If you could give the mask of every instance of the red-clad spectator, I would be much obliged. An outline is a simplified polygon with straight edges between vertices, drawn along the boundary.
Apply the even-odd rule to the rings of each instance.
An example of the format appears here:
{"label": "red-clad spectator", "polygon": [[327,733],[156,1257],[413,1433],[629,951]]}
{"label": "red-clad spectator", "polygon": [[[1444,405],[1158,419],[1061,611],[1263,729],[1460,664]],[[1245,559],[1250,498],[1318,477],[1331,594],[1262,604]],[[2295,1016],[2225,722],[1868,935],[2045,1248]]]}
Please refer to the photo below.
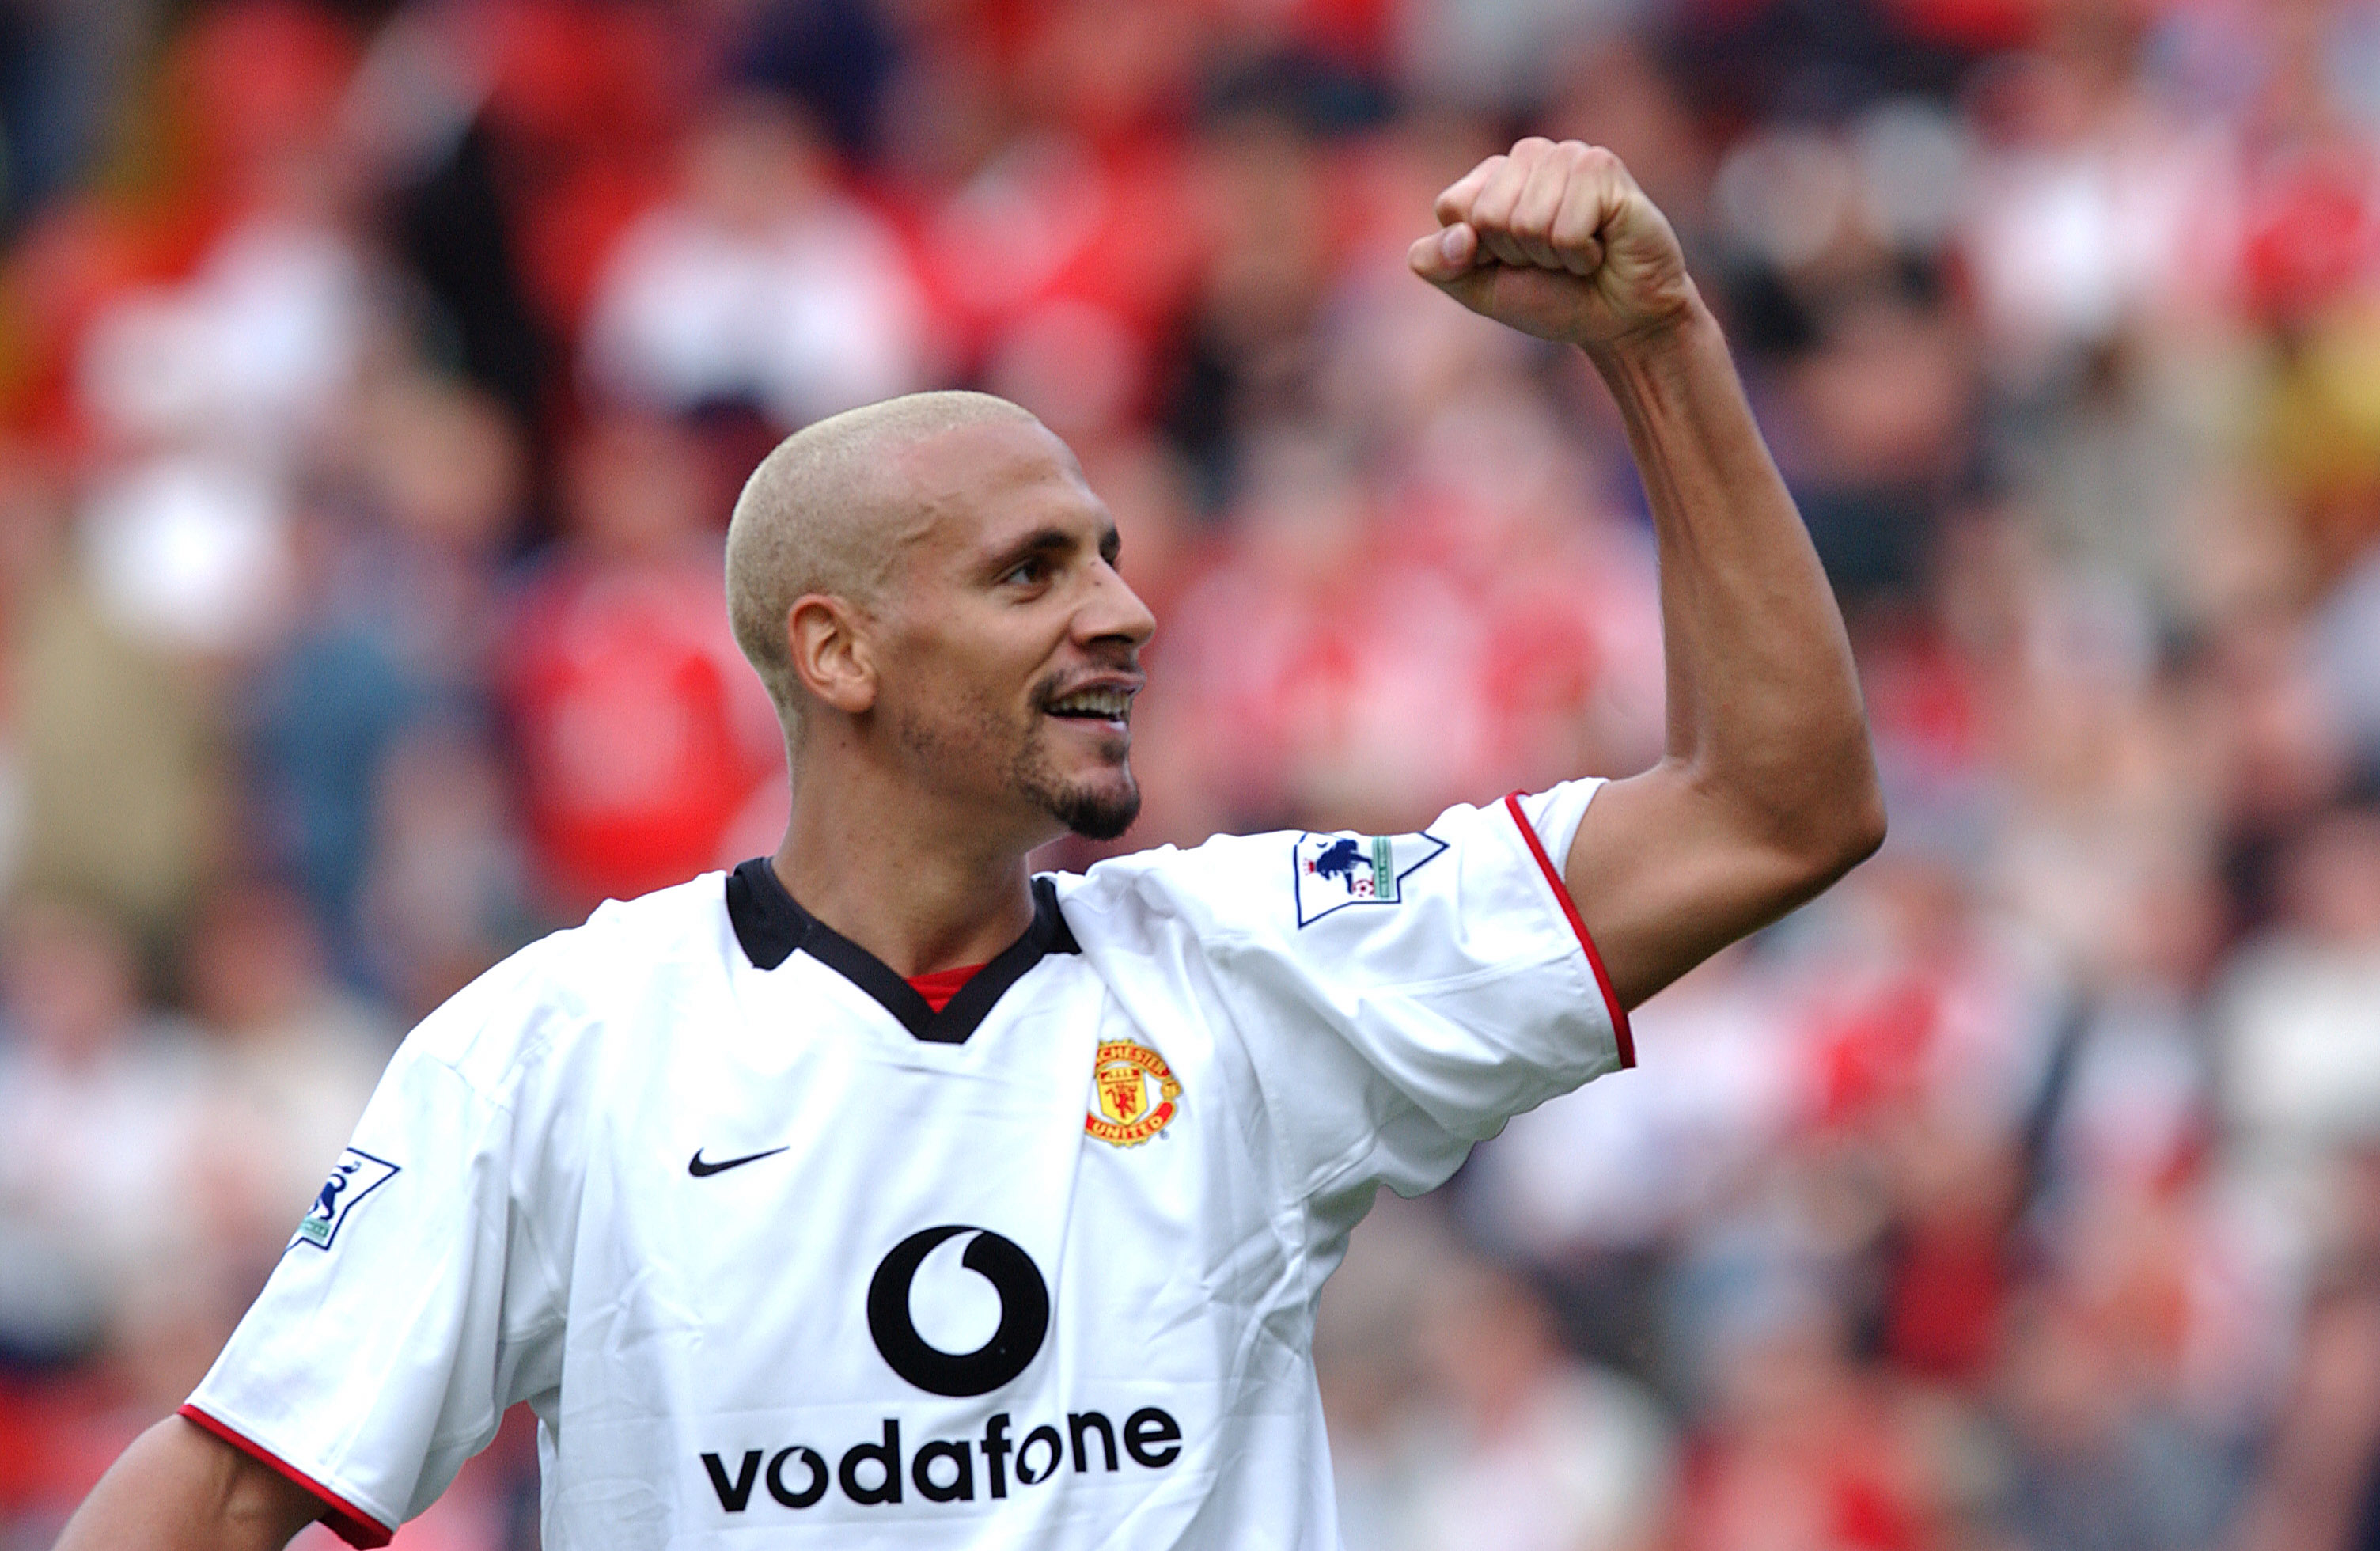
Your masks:
{"label": "red-clad spectator", "polygon": [[[1640,549],[1608,530],[1586,500],[1581,472],[1547,423],[1519,402],[1490,396],[1486,406],[1451,410],[1423,430],[1403,488],[1384,498],[1329,444],[1285,435],[1260,446],[1247,467],[1242,552],[1193,590],[1175,626],[1173,669],[1207,720],[1206,741],[1222,761],[1218,782],[1253,814],[1278,804],[1332,815],[1334,822],[1401,828],[1433,799],[1538,784],[1566,757],[1620,764],[1649,756],[1653,706],[1649,568]],[[1423,724],[1433,733],[1418,745],[1406,733]]]}
{"label": "red-clad spectator", "polygon": [[990,97],[1014,126],[1010,136],[944,143],[941,167],[912,167],[934,180],[911,191],[924,273],[964,362],[988,362],[998,374],[1003,357],[1016,352],[1037,360],[1060,351],[1102,375],[1110,410],[1138,414],[1148,409],[1159,345],[1195,285],[1208,240],[1191,193],[1192,148],[1181,128],[1194,103],[1200,31],[1196,8],[1179,4],[1105,5],[1097,0],[1052,0],[975,18],[977,48],[942,48],[927,68],[975,82],[988,59],[1005,72]]}
{"label": "red-clad spectator", "polygon": [[2031,40],[2043,24],[2044,13],[2052,8],[2039,0],[1884,0],[1883,7],[1913,37],[1944,44],[1978,55],[2019,46]]}
{"label": "red-clad spectator", "polygon": [[2282,7],[2263,39],[2267,67],[2248,128],[2252,153],[2246,160],[2242,262],[2249,302],[2260,315],[2287,327],[2354,295],[2380,275],[2380,155],[2368,117],[2360,123],[2351,65],[2343,71],[2338,55],[2355,45],[2348,13],[2317,6]]}
{"label": "red-clad spectator", "polygon": [[[285,0],[245,0],[203,10],[164,49],[151,106],[152,185],[136,200],[91,190],[44,212],[10,256],[7,309],[19,339],[6,368],[6,412],[61,438],[79,437],[84,429],[74,399],[85,331],[128,291],[184,281],[241,220],[322,201],[346,176],[335,138],[337,105],[355,67],[356,42],[321,9]],[[272,330],[250,329],[219,342],[255,361],[259,347],[273,348]],[[250,382],[249,388],[286,391],[296,382]]]}
{"label": "red-clad spectator", "polygon": [[935,209],[924,226],[925,272],[965,358],[996,358],[1014,331],[1044,328],[1071,312],[1093,318],[1129,368],[1118,401],[1136,408],[1145,403],[1149,366],[1161,327],[1175,313],[1196,277],[1201,247],[1184,186],[1186,162],[1180,147],[1159,140],[1099,149],[1055,130],[1018,139],[1004,149]]}
{"label": "red-clad spectator", "polygon": [[662,6],[568,0],[499,0],[496,4],[458,7],[444,14],[467,72],[485,84],[484,111],[520,281],[544,323],[567,336],[578,326],[605,258],[633,220],[667,191],[670,151],[698,59]]}
{"label": "red-clad spectator", "polygon": [[661,423],[613,418],[589,428],[570,452],[566,481],[569,535],[521,599],[502,668],[519,757],[533,854],[552,909],[573,918],[606,897],[632,897],[710,867],[726,826],[762,781],[776,781],[783,757],[772,710],[738,655],[727,627],[720,552],[698,451],[682,430]]}
{"label": "red-clad spectator", "polygon": [[2380,199],[2375,197],[2375,158],[2372,146],[2339,138],[2326,144],[2289,146],[2260,158],[2251,171],[2243,220],[2243,276],[2252,303],[2265,315],[2293,322],[2348,294],[2370,275],[2380,258]]}
{"label": "red-clad spectator", "polygon": [[1915,1377],[1970,1385],[1983,1376],[1991,1362],[2011,1270],[2010,1231],[2021,1202],[2020,1159],[2009,1139],[1994,1133],[1963,1133],[1954,1126],[1926,1125],[1907,1119],[1885,1132],[1884,1167],[1889,1174],[1900,1230],[1892,1246],[1885,1288],[1883,1345],[1898,1366]]}
{"label": "red-clad spectator", "polygon": [[1689,1445],[1681,1548],[1690,1551],[1928,1551],[1949,1545],[1942,1524],[1942,1494],[1925,1457],[1910,1399],[1885,1375],[1854,1367],[1847,1359],[1836,1314],[1796,1289],[1776,1288],[1708,1357],[1718,1392],[1707,1425]]}

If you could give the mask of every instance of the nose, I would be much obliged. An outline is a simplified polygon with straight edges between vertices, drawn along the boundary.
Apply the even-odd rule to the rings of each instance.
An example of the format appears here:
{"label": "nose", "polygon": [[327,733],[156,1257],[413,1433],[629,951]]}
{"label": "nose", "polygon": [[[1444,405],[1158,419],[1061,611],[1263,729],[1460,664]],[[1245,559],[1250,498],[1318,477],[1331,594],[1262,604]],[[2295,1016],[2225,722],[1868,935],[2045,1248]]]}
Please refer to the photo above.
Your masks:
{"label": "nose", "polygon": [[1113,566],[1102,558],[1098,563],[1094,588],[1084,607],[1075,614],[1075,633],[1080,642],[1121,641],[1136,650],[1153,636],[1156,626],[1155,615]]}

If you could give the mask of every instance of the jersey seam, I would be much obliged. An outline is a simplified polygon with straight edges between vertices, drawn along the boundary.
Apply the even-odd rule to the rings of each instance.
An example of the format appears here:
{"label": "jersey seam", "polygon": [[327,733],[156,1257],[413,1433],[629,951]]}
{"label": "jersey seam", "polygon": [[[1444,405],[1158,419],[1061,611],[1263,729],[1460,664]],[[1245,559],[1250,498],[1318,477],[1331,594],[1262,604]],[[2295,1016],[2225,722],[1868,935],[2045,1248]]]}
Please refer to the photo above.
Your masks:
{"label": "jersey seam", "polygon": [[[540,940],[507,963],[516,971],[510,982],[494,994],[517,1000],[526,992],[549,1017],[540,1020],[540,1026],[525,1036],[504,1063],[504,1075],[515,1084],[531,1065],[548,1054],[566,1034],[596,1027],[601,1021],[578,990],[576,973],[583,961],[601,956],[578,951],[596,923],[590,922]],[[459,1053],[423,1049],[417,1058],[447,1068],[476,1097],[511,1113],[515,1104],[466,1072],[464,1067],[477,1047],[480,1029]],[[682,945],[675,945],[654,964],[686,962],[696,957]]]}
{"label": "jersey seam", "polygon": [[[1293,1181],[1291,1207],[1296,1218],[1295,1246],[1299,1282],[1311,1297],[1318,1289],[1311,1278],[1316,1201],[1342,1188],[1377,1145],[1378,1125],[1371,1128],[1373,1134],[1359,1139],[1308,1175],[1295,1169],[1281,1127],[1273,1120],[1274,1106],[1259,1063],[1250,1063],[1258,1098],[1265,1110],[1266,1129],[1270,1135],[1276,1175],[1286,1182]],[[1391,1082],[1384,1084],[1393,1102],[1395,1115],[1427,1114],[1423,1108]],[[1216,989],[1237,1026],[1240,1022],[1236,995],[1231,990],[1228,977],[1218,977]],[[1260,941],[1253,933],[1225,932],[1226,940]]]}
{"label": "jersey seam", "polygon": [[[1271,1086],[1265,1077],[1263,1064],[1249,1059],[1250,1076],[1269,1140],[1275,1175],[1289,1195],[1290,1237],[1297,1286],[1309,1303],[1319,1293],[1313,1278],[1313,1247],[1317,1196],[1322,1193],[1310,1181],[1300,1177],[1276,1114]],[[1235,1044],[1245,1052],[1248,1048],[1241,1006],[1227,975],[1216,975],[1211,983],[1219,1003],[1232,1024]],[[1254,933],[1220,933],[1225,941],[1253,939]],[[1360,1143],[1352,1152],[1359,1155],[1364,1149]],[[1214,958],[1207,956],[1210,969]]]}
{"label": "jersey seam", "polygon": [[[585,1005],[554,1007],[557,1016],[520,1044],[507,1066],[507,1074],[516,1084],[529,1069],[552,1052],[566,1034],[580,1034],[598,1025],[599,1020]],[[522,1329],[523,1336],[533,1336],[566,1322],[566,1311],[562,1307],[567,1285],[552,1255],[535,1230],[532,1213],[519,1214],[524,1235],[554,1308],[552,1313]],[[517,1127],[520,1113],[513,1097],[496,1095],[466,1072],[456,1060],[442,1053],[424,1052],[420,1059],[448,1072],[468,1097],[502,1115],[510,1126]],[[504,1194],[506,1221],[497,1224],[509,1250],[509,1223],[513,1189],[512,1166],[516,1150],[509,1145],[505,1147]],[[549,972],[535,976],[549,990],[557,978]],[[478,1210],[486,1212],[486,1203],[480,1203]]]}
{"label": "jersey seam", "polygon": [[523,1212],[520,1217],[523,1238],[536,1257],[547,1286],[551,1312],[546,1315],[520,1328],[523,1339],[532,1339],[548,1329],[566,1326],[566,1287],[550,1253],[536,1230],[533,1213]]}
{"label": "jersey seam", "polygon": [[[488,1426],[483,1436],[480,1426],[466,1424],[459,1426],[432,1429],[427,1438],[423,1453],[423,1464],[458,1440],[477,1438],[479,1444],[468,1452],[475,1454],[493,1436],[495,1425]],[[428,1305],[429,1296],[426,1292],[413,1301],[410,1312],[413,1324],[419,1325],[423,1309]],[[505,1405],[499,1395],[494,1397],[493,1422],[499,1426]],[[483,1206],[478,1209],[483,1218],[487,1208]],[[499,1346],[504,1344],[500,1338]]]}
{"label": "jersey seam", "polygon": [[[599,1022],[590,1012],[572,1009],[521,1042],[506,1065],[506,1076],[516,1083],[529,1068],[553,1049],[565,1032],[580,1032],[596,1025]],[[517,1116],[514,1098],[492,1091],[463,1070],[460,1060],[444,1053],[424,1050],[416,1058],[449,1072],[472,1097],[511,1117]]]}
{"label": "jersey seam", "polygon": [[[566,1312],[559,1307],[565,1286],[550,1254],[534,1230],[530,1213],[518,1214],[526,1239],[555,1311],[518,1330],[525,1340],[566,1322]],[[509,1259],[513,1194],[512,1163],[514,1149],[508,1145],[504,1148],[503,1201],[499,1204],[475,1196],[472,1202],[475,1230],[483,1224],[494,1229],[505,1258]],[[420,1059],[449,1074],[470,1098],[483,1104],[510,1125],[517,1125],[518,1114],[514,1105],[491,1094],[443,1056],[426,1055]],[[433,1431],[427,1443],[428,1451],[434,1452],[443,1445],[478,1434],[476,1425]],[[559,1034],[549,1034],[524,1044],[521,1064],[551,1048]],[[411,1312],[417,1318],[421,1306],[418,1302]],[[487,1135],[483,1128],[479,1138],[484,1143]],[[500,1204],[504,1209],[500,1217],[495,1214]]]}
{"label": "jersey seam", "polygon": [[[534,1257],[546,1286],[549,1314],[521,1327],[519,1343],[507,1339],[508,1345],[525,1343],[550,1330],[567,1326],[567,1283],[552,1255],[537,1230],[535,1212],[524,1211],[517,1214],[523,1240]],[[511,1169],[508,1163],[506,1182],[507,1229],[511,1214]]]}
{"label": "jersey seam", "polygon": [[[1361,1140],[1326,1166],[1302,1198],[1310,1216],[1314,1200],[1332,1194],[1345,1187],[1359,1167],[1377,1146],[1377,1134],[1383,1127],[1374,1126],[1374,1135]],[[1421,1106],[1390,1084],[1397,1107],[1396,1115],[1419,1114],[1426,1119],[1431,1119]]]}
{"label": "jersey seam", "polygon": [[[1298,1250],[1302,1283],[1307,1276],[1315,1200],[1342,1188],[1376,1146],[1377,1135],[1359,1140],[1301,1182],[1295,1206],[1302,1218]],[[1511,975],[1515,972],[1566,963],[1572,958],[1575,945],[1566,941],[1545,954],[1431,979],[1378,983],[1377,989],[1415,996],[1453,989]],[[1252,928],[1220,925],[1206,939],[1215,948],[1267,944],[1262,934]],[[1391,1082],[1385,1084],[1395,1105],[1392,1115],[1418,1114],[1434,1124],[1440,1124],[1427,1109]],[[1274,1150],[1279,1171],[1286,1180],[1293,1172],[1278,1127],[1268,1126],[1274,1133]],[[1518,1060],[1518,1054],[1498,1043],[1507,1055]],[[1219,989],[1229,984],[1226,977],[1218,980]]]}
{"label": "jersey seam", "polygon": [[[523,1235],[547,1290],[553,1312],[518,1329],[524,1340],[566,1322],[566,1311],[562,1308],[565,1284],[552,1257],[536,1232],[532,1212],[518,1213]],[[504,1257],[510,1259],[510,1230],[514,1195],[513,1165],[516,1152],[508,1137],[504,1152],[503,1214],[495,1216],[497,1204],[482,1199],[474,1200],[475,1215],[496,1231]],[[501,1114],[511,1127],[518,1124],[518,1112],[513,1105],[487,1094],[450,1062],[436,1060],[470,1094]],[[467,1427],[432,1434],[431,1447],[476,1434],[477,1428]],[[547,1035],[525,1049],[522,1062],[551,1048],[556,1036]]]}

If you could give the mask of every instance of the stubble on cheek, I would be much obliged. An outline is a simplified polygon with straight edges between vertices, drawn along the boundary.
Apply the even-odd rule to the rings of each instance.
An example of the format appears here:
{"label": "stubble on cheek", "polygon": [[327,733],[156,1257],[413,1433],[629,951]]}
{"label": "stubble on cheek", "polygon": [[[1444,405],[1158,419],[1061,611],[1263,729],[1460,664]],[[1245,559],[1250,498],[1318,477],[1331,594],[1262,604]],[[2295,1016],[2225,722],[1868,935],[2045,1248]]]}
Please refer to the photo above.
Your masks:
{"label": "stubble on cheek", "polygon": [[894,737],[930,785],[941,786],[974,786],[987,793],[1019,756],[1017,733],[993,708],[973,702],[930,714],[906,708],[895,715]]}

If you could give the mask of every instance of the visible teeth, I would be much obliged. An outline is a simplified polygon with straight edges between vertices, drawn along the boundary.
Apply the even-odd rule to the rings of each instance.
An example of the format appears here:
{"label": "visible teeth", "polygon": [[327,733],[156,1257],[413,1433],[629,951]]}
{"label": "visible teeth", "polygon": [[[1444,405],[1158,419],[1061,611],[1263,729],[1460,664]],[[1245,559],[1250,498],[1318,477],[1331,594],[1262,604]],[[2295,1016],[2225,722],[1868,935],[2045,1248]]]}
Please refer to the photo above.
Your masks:
{"label": "visible teeth", "polygon": [[1123,691],[1106,688],[1094,688],[1076,692],[1052,702],[1050,710],[1062,713],[1082,713],[1118,718],[1127,714],[1131,697]]}

